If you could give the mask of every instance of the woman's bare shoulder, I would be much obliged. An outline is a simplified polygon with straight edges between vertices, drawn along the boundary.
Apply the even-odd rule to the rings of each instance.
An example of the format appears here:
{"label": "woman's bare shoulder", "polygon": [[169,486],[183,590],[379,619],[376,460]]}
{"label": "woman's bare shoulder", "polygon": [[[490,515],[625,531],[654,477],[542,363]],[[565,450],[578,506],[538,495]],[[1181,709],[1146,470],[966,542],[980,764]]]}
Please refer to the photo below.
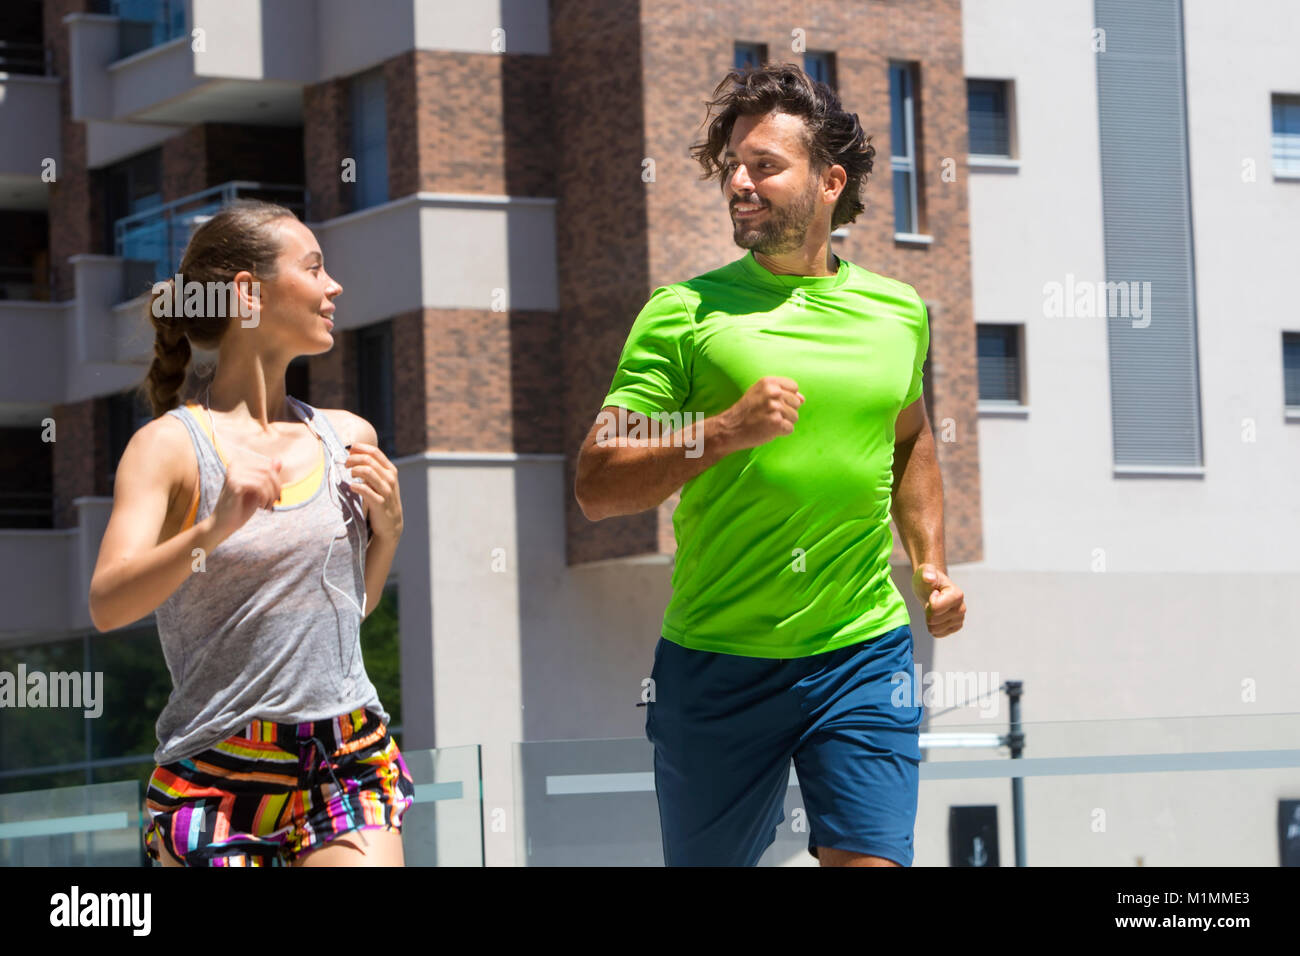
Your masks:
{"label": "woman's bare shoulder", "polygon": [[344,409],[331,409],[319,408],[318,411],[325,415],[344,445],[359,442],[371,444],[377,444],[377,433],[371,424],[362,417]]}
{"label": "woman's bare shoulder", "polygon": [[196,468],[196,462],[188,429],[176,416],[164,414],[140,427],[130,438],[117,469],[164,481],[171,492],[184,485]]}

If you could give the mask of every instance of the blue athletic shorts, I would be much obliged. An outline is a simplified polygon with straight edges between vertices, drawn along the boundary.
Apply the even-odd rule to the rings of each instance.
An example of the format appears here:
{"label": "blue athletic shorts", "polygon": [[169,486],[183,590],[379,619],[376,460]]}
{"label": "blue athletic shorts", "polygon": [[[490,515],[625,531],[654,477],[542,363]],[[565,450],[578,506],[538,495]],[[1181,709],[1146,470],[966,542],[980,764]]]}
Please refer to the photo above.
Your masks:
{"label": "blue athletic shorts", "polygon": [[646,735],[654,747],[654,771],[666,865],[753,866],[775,839],[775,828],[782,820],[792,757],[809,826],[809,853],[820,846],[882,857],[908,867],[912,862],[920,762],[919,733],[924,706],[894,706],[891,699],[898,685],[890,679],[901,671],[913,678],[912,635],[907,624],[868,640],[823,654],[793,659],[756,658],[688,649],[662,638],[657,642],[652,672],[654,699],[647,706]]}

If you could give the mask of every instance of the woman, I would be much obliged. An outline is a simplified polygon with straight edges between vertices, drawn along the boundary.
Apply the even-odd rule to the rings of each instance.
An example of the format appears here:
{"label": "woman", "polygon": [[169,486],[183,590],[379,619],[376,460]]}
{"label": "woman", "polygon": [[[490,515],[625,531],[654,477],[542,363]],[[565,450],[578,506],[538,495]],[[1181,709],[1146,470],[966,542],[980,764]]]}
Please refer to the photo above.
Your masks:
{"label": "woman", "polygon": [[[415,788],[387,725],[389,718],[364,670],[359,643],[360,621],[380,598],[403,526],[398,477],[368,422],[343,410],[317,410],[285,394],[285,369],[295,356],[324,353],[332,347],[332,302],[343,290],[328,274],[313,233],[283,206],[245,200],[224,208],[196,230],[180,263],[181,294],[173,295],[173,280],[155,287],[149,311],[156,330],[154,359],[144,384],[156,418],[132,436],[116,472],[114,502],[90,588],[91,619],[100,631],[121,627],[154,612],[174,690],[156,725],[160,742],[145,804],[152,818],[144,839],[150,855],[168,865],[402,865],[401,822]],[[219,351],[215,371],[198,400],[176,407],[191,357],[191,344]]]}

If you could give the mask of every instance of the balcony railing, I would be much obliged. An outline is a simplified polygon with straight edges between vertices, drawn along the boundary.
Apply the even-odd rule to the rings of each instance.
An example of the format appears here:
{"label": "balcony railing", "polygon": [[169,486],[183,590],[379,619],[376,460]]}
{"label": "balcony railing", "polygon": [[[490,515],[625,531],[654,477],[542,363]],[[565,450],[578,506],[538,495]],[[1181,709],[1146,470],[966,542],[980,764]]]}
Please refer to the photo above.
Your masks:
{"label": "balcony railing", "polygon": [[41,301],[48,299],[49,284],[42,286],[37,283],[35,270],[24,267],[7,267],[0,267],[0,300]]}
{"label": "balcony railing", "polygon": [[53,492],[12,492],[0,491],[0,528],[15,529],[47,529],[53,527]]}
{"label": "balcony railing", "polygon": [[185,0],[110,0],[108,12],[120,18],[119,27],[119,58],[125,58],[136,53],[167,42],[187,33]]}
{"label": "balcony railing", "polygon": [[[150,866],[143,852],[143,833],[149,817],[141,812],[145,779],[152,770],[152,761],[145,757],[139,779],[0,794],[0,867],[27,866]],[[404,856],[408,866],[482,867],[484,860],[482,837],[483,822],[479,746],[464,746],[404,752],[403,756],[415,786],[414,801],[403,817]],[[130,761],[96,761],[99,767],[134,762]]]}
{"label": "balcony railing", "polygon": [[266,184],[247,181],[231,181],[119,219],[115,224],[115,255],[141,265],[128,268],[127,287],[130,297],[142,293],[154,282],[168,278],[177,272],[186,245],[195,229],[226,205],[238,199],[249,198],[276,202],[287,207],[301,217],[305,214],[305,193],[302,186]]}
{"label": "balcony railing", "polygon": [[[1295,866],[1300,857],[1300,714],[1286,713],[1020,723],[1013,715],[1009,727],[992,711],[983,724],[934,724],[920,734],[919,811],[916,822],[917,866]],[[514,843],[513,863],[520,866],[659,866],[664,860],[654,773],[653,746],[643,737],[525,742],[513,745],[512,780],[496,781],[485,805],[480,745],[403,752],[417,790],[402,833],[407,865],[476,866],[484,864],[489,840],[499,863],[510,861],[500,842]],[[0,771],[0,867],[30,865],[116,866],[136,864],[144,820],[138,811],[149,762],[132,756],[140,774],[135,781],[78,786],[21,779],[21,769]],[[758,865],[809,865],[806,799],[793,766],[786,779],[782,821]],[[988,811],[985,830],[953,826],[955,809]],[[508,838],[494,824],[513,799],[515,827]],[[48,773],[78,771],[83,765],[37,768]],[[17,791],[13,781],[52,789]]]}
{"label": "balcony railing", "polygon": [[52,76],[52,51],[40,44],[8,42],[0,40],[0,73]]}

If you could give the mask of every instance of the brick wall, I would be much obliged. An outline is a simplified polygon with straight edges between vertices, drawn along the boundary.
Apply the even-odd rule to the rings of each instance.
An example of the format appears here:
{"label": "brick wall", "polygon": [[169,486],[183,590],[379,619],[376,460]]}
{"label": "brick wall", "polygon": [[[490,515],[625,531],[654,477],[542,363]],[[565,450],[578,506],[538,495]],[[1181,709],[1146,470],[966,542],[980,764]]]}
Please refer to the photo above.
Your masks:
{"label": "brick wall", "polygon": [[96,477],[102,464],[103,452],[96,452],[106,439],[106,428],[102,438],[97,434],[95,400],[91,399],[70,404],[54,406],[53,415],[56,424],[55,439],[52,448],[54,502],[54,527],[59,528],[76,527],[78,517],[72,502],[78,497],[96,494]]}
{"label": "brick wall", "polygon": [[426,394],[425,333],[424,310],[418,310],[398,315],[392,318],[394,443],[397,456],[417,454],[428,448],[428,420]]}
{"label": "brick wall", "polygon": [[198,125],[187,129],[162,143],[162,197],[164,202],[169,202],[202,190],[209,184],[207,172],[207,126]]}
{"label": "brick wall", "polygon": [[[496,55],[413,49],[385,62],[389,198],[399,198],[419,191],[549,197],[554,195],[552,63],[549,57],[516,54]],[[336,120],[335,137],[319,130],[315,135],[335,154],[332,164],[319,157],[317,175],[323,189],[334,190],[322,180],[338,176],[338,160],[350,153],[350,142],[338,119],[349,112],[346,82],[341,80],[332,91],[314,87],[317,104]]]}
{"label": "brick wall", "polygon": [[[562,447],[563,421],[557,413],[562,350],[558,315],[548,312],[429,309],[393,317],[396,447],[401,456],[429,450],[535,453],[555,453]],[[395,57],[384,64],[388,129],[389,196],[395,199],[418,191],[548,197],[555,195],[550,59],[536,56],[459,53],[418,50]]]}
{"label": "brick wall", "polygon": [[347,211],[340,174],[340,162],[349,153],[350,126],[346,82],[343,78],[304,87],[303,98],[303,125],[304,176],[309,196],[308,221],[319,222],[337,217]]}
{"label": "brick wall", "polygon": [[[420,50],[407,55],[414,59],[416,102],[415,120],[418,151],[418,178],[414,185],[421,191],[527,196],[555,196],[553,131],[552,62],[548,57],[517,54],[476,54]],[[403,191],[389,190],[395,197],[411,191],[404,172]],[[390,136],[390,169],[395,151]]]}
{"label": "brick wall", "polygon": [[[651,292],[646,185],[641,182],[641,162],[647,154],[641,32],[638,0],[552,0],[550,8],[554,93],[557,256],[561,335],[563,343],[564,422],[563,448],[567,456],[565,488],[572,488],[577,451],[600,409],[631,322]],[[658,514],[652,512],[592,524],[582,515],[572,494],[566,494],[567,553],[570,563],[663,550],[663,534]]]}
{"label": "brick wall", "polygon": [[100,242],[93,223],[86,160],[85,124],[70,121],[69,62],[69,37],[61,18],[70,13],[89,11],[92,0],[45,0],[43,30],[46,45],[51,50],[54,73],[60,77],[61,148],[62,154],[57,166],[55,182],[51,183],[49,193],[50,255],[54,289],[52,298],[61,301],[74,297],[74,275],[67,257],[93,249]]}

